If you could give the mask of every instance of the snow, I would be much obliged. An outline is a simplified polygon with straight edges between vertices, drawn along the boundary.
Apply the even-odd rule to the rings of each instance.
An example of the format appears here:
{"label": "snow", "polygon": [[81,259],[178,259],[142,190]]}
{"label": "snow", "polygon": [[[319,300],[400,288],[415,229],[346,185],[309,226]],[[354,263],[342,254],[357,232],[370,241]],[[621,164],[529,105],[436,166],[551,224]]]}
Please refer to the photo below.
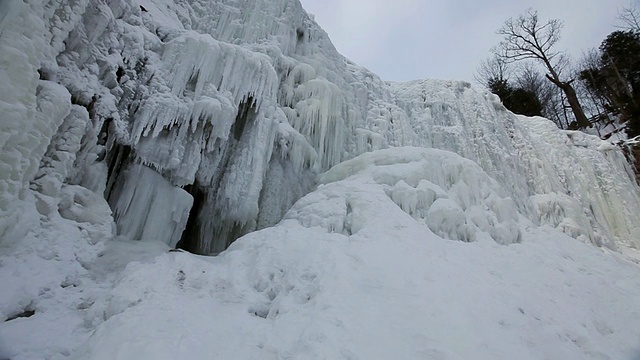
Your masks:
{"label": "snow", "polygon": [[325,184],[349,178],[362,171],[371,172],[371,176],[376,183],[384,186],[391,199],[402,209],[417,220],[426,221],[432,231],[444,238],[453,240],[472,241],[476,239],[476,232],[485,232],[498,243],[505,244],[520,242],[520,234],[517,227],[518,211],[516,204],[510,199],[496,182],[492,179],[476,164],[453,153],[440,150],[408,147],[399,147],[364,154],[336,166],[321,176],[319,183]]}
{"label": "snow", "polygon": [[[321,29],[296,0],[197,0],[180,3],[168,0],[31,0],[0,2],[0,308],[0,359],[264,358],[283,359],[443,359],[494,358],[633,359],[640,355],[640,253],[640,189],[620,147],[586,133],[559,130],[547,119],[516,116],[505,109],[497,97],[463,82],[428,80],[390,84],[341,56]],[[173,249],[177,246],[214,258]]]}
{"label": "snow", "polygon": [[[619,263],[574,241],[544,241],[544,232],[538,235],[541,239],[510,247],[497,247],[488,243],[464,244],[439,240],[424,235],[425,230],[417,226],[404,229],[395,241],[379,237],[358,236],[349,238],[335,234],[324,234],[290,225],[251,234],[225,255],[215,259],[191,259],[185,254],[164,254],[151,265],[130,266],[130,274],[122,279],[103,305],[111,315],[75,357],[84,359],[153,357],[160,358],[342,358],[502,358],[515,357],[533,359],[557,356],[568,359],[611,358],[632,358],[637,339],[632,325],[639,313],[601,296],[605,291],[627,296],[625,283],[635,276],[637,265]],[[625,280],[607,285],[606,276],[621,268],[627,270],[615,277]],[[545,264],[545,282],[533,269]],[[149,276],[160,277],[163,281],[148,283]],[[194,306],[198,311],[172,311]],[[598,274],[583,265],[597,265]],[[598,306],[598,313],[592,314],[593,306]]]}
{"label": "snow", "polygon": [[[384,186],[372,179],[384,170],[366,168],[348,178],[323,185],[296,204],[282,224],[246,235],[217,257],[204,257],[181,252],[169,252],[157,242],[112,241],[75,276],[74,286],[50,288],[65,295],[35,300],[36,315],[5,322],[0,328],[4,357],[29,358],[58,354],[56,358],[88,359],[175,358],[297,358],[306,359],[343,358],[421,358],[478,359],[507,358],[623,359],[637,356],[637,331],[640,320],[639,263],[626,256],[577,241],[549,227],[522,226],[522,242],[504,247],[486,238],[472,243],[444,240],[433,233],[427,224],[408,215],[388,196]],[[343,219],[346,207],[348,231],[324,226],[327,218]],[[387,168],[388,175],[397,176],[394,168]],[[56,322],[55,335],[51,334],[51,321]],[[319,208],[326,212],[313,219]],[[55,240],[55,234],[40,239]]]}

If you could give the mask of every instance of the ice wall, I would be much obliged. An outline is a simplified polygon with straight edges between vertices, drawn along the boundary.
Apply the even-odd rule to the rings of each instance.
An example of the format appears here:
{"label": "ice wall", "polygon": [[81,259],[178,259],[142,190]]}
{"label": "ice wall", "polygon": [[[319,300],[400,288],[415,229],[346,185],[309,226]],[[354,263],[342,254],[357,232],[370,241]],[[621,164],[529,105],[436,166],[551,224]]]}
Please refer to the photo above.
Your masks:
{"label": "ice wall", "polygon": [[[316,185],[319,174],[362,154],[389,148],[409,146],[443,149],[468,159],[458,170],[435,174],[429,171],[410,181],[401,177],[388,184],[389,195],[405,212],[429,224],[431,229],[445,238],[471,241],[478,229],[500,243],[512,243],[519,239],[514,225],[520,218],[556,227],[573,236],[602,246],[640,245],[637,238],[639,195],[620,151],[595,138],[582,134],[557,131],[546,120],[517,117],[505,110],[496,97],[462,82],[420,81],[399,84],[382,82],[377,76],[345,59],[336,51],[325,32],[306,14],[297,0],[194,0],[179,2],[167,0],[60,0],[48,2],[32,0],[2,4],[0,11],[0,80],[7,85],[0,90],[0,170],[0,235],[19,237],[30,228],[19,209],[33,206],[29,193],[49,197],[47,204],[59,202],[65,185],[78,185],[105,197],[113,212],[119,235],[141,240],[155,239],[201,253],[219,253],[242,234],[278,223],[295,202]],[[461,231],[448,217],[458,218],[469,230]],[[446,168],[459,158],[444,157],[448,161],[435,162]],[[450,194],[445,197],[436,197],[440,189]],[[478,198],[475,191],[493,196]]]}
{"label": "ice wall", "polygon": [[532,195],[531,199],[540,222],[559,228],[571,236],[614,248],[618,245],[640,247],[640,213],[636,210],[640,199],[633,170],[618,147],[591,135],[573,131],[558,131],[547,119],[518,117],[524,131],[528,136],[519,147],[520,157],[526,166]]}
{"label": "ice wall", "polygon": [[514,115],[506,110],[495,95],[471,88],[468,83],[447,81],[426,80],[390,85],[398,107],[405,109],[415,133],[414,144],[452,151],[479,164],[491,177],[496,180],[515,202],[521,214],[535,223],[555,227],[573,237],[601,246],[614,248],[618,245],[640,247],[640,238],[636,235],[640,229],[640,214],[635,210],[640,202],[638,187],[631,168],[620,149],[597,137],[579,132],[558,130],[552,122],[543,118],[532,118]]}
{"label": "ice wall", "polygon": [[[182,246],[204,253],[221,251],[240,234],[278,222],[289,207],[313,185],[313,177],[355,153],[356,141],[352,136],[356,127],[363,126],[372,96],[358,74],[364,71],[339,55],[324,32],[309,18],[297,1],[194,1],[177,3],[162,0],[113,2],[64,0],[44,4],[38,0],[3,6],[1,44],[7,67],[3,67],[3,82],[16,89],[2,92],[2,102],[11,105],[3,111],[2,165],[8,170],[2,172],[2,233],[14,227],[10,209],[19,205],[32,181],[36,191],[55,192],[55,181],[78,184],[105,195],[116,215],[120,234],[147,239],[146,217],[131,209],[146,209],[152,213],[163,212],[162,201],[151,201],[157,181],[151,181],[146,197],[137,188],[153,177],[138,164],[158,173],[170,186],[181,187],[193,197],[193,203],[179,200],[171,211],[189,214]],[[85,119],[73,129],[85,128],[78,148],[74,148],[67,160],[76,165],[69,170],[46,159],[58,153],[53,143],[47,150],[52,138],[64,138],[70,124],[62,124],[72,105],[85,110]],[[171,244],[175,242],[174,229],[153,230],[153,236]],[[145,198],[146,205],[132,204]],[[286,196],[268,195],[288,191]]]}
{"label": "ice wall", "polygon": [[[420,148],[407,146],[391,148],[363,154],[333,167],[319,178],[320,184],[325,185],[300,201],[286,217],[297,219],[305,226],[321,226],[330,231],[350,235],[357,232],[368,219],[361,219],[369,211],[361,208],[370,206],[357,189],[372,184],[383,188],[387,197],[405,212],[418,221],[425,224],[437,235],[445,239],[471,242],[482,236],[486,236],[501,244],[511,244],[520,242],[522,237],[518,226],[519,214],[516,204],[506,191],[477,164],[452,152],[435,149]],[[349,194],[346,202],[341,199],[341,193]]]}

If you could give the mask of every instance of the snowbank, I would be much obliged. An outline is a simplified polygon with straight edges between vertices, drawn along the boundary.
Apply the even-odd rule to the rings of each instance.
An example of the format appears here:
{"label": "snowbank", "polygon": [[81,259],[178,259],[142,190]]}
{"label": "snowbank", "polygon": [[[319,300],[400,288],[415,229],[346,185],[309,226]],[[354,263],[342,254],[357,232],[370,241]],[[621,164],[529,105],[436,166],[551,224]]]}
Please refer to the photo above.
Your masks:
{"label": "snowbank", "polygon": [[[637,355],[637,327],[640,322],[640,295],[639,264],[624,256],[581,243],[550,227],[522,226],[522,242],[504,247],[482,235],[473,243],[445,240],[435,234],[424,220],[411,216],[387,194],[390,186],[379,180],[424,175],[422,159],[434,157],[456,160],[455,154],[412,148],[378,152],[352,161],[352,165],[376,159],[344,179],[323,185],[297,203],[280,225],[245,235],[218,257],[201,257],[181,252],[162,252],[150,241],[136,246],[147,255],[131,254],[133,244],[112,242],[102,257],[88,266],[94,277],[110,274],[114,287],[100,291],[98,286],[84,283],[85,291],[93,288],[90,306],[78,312],[86,328],[80,332],[69,323],[61,323],[60,337],[73,331],[81,347],[59,347],[73,359],[190,358],[252,359],[259,358],[324,359],[328,358],[479,359],[511,358],[616,359],[632,358]],[[19,343],[7,343],[5,353],[9,357],[26,348],[40,355],[45,349],[34,349],[42,329],[35,329]],[[13,320],[3,325],[6,340],[18,338],[20,320]],[[35,323],[50,313],[40,308],[29,320]],[[386,165],[381,163],[394,157],[415,160]],[[437,190],[438,196],[452,196],[457,190]],[[143,259],[125,265],[126,259]],[[120,265],[112,266],[111,259],[118,259]]]}

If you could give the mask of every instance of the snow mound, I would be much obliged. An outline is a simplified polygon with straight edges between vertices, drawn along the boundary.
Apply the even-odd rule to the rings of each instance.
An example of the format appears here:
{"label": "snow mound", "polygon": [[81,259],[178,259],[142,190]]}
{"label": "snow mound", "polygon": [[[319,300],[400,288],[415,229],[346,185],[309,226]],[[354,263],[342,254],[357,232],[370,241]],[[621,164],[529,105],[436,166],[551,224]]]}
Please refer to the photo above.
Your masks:
{"label": "snow mound", "polygon": [[[523,358],[603,359],[633,358],[637,353],[636,325],[640,323],[639,265],[623,257],[571,239],[553,228],[520,226],[522,242],[503,247],[492,241],[461,242],[444,240],[430,231],[430,225],[402,210],[388,195],[389,185],[373,179],[378,175],[397,176],[395,166],[404,166],[405,173],[424,173],[419,159],[434,157],[458,161],[471,168],[478,166],[441,151],[409,150],[383,151],[351,161],[350,171],[345,168],[328,183],[300,200],[280,225],[245,235],[218,257],[209,258],[178,252],[164,253],[149,263],[129,263],[112,290],[100,298],[84,313],[98,328],[72,355],[73,359],[186,358],[232,358],[237,359],[274,358],[316,359],[339,358],[362,359],[392,358],[415,359],[433,358],[466,359]],[[392,157],[405,159],[404,164],[382,165]],[[439,197],[455,193],[440,188]]]}
{"label": "snow mound", "polygon": [[[379,184],[389,199],[410,216],[427,224],[434,233],[444,238],[455,240],[474,241],[476,237],[488,235],[500,244],[519,243],[521,234],[518,228],[518,208],[495,181],[488,176],[477,164],[454,153],[433,149],[401,147],[367,153],[337,165],[320,177],[319,182],[324,185],[294,206],[287,218],[302,212],[299,208],[306,209],[303,223],[307,226],[320,226],[340,232],[355,233],[361,226],[353,217],[354,208],[367,201],[368,194],[358,190],[362,183]],[[345,187],[349,187],[352,200],[339,204],[331,194]],[[312,219],[319,219],[318,224]]]}

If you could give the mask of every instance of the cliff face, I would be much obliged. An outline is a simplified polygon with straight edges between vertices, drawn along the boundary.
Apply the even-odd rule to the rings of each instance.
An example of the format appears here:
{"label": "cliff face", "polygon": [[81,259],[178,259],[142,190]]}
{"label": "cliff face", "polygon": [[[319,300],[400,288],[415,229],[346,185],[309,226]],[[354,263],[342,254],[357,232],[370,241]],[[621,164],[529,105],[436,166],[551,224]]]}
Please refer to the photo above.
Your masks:
{"label": "cliff face", "polygon": [[[387,83],[338,54],[324,31],[305,13],[298,1],[193,1],[177,2],[158,0],[101,2],[96,0],[34,1],[25,4],[7,3],[1,11],[0,44],[3,56],[2,79],[5,86],[0,95],[4,107],[0,143],[2,151],[0,234],[16,239],[26,234],[35,202],[40,215],[66,211],[62,195],[73,184],[105,197],[112,209],[117,234],[132,239],[155,239],[199,253],[218,253],[243,234],[276,224],[297,200],[313,188],[318,174],[345,160],[375,150],[408,145],[449,150],[478,164],[499,187],[500,197],[513,204],[513,211],[536,224],[548,224],[576,237],[602,246],[639,245],[637,237],[639,196],[621,152],[589,135],[555,130],[547,120],[517,117],[505,110],[494,96],[458,82],[420,81],[399,84]],[[493,207],[457,199],[471,232],[488,231],[503,222]],[[493,239],[503,244],[519,241],[517,231],[493,232]],[[475,206],[484,206],[482,218],[498,220],[474,220]]]}
{"label": "cliff face", "polygon": [[[186,226],[189,237],[182,246],[203,253],[222,251],[234,238],[248,231],[276,223],[295,200],[308,191],[314,174],[335,164],[354,150],[354,141],[347,138],[367,111],[368,93],[354,73],[361,71],[337,54],[324,32],[306,15],[298,1],[161,2],[113,2],[90,1],[34,2],[24,5],[10,4],[2,23],[3,54],[8,54],[4,71],[10,83],[1,96],[15,111],[4,114],[2,148],[13,156],[4,156],[3,188],[8,193],[2,207],[5,212],[3,232],[9,231],[15,216],[8,220],[12,200],[23,199],[30,183],[54,198],[63,183],[79,184],[105,196],[113,209],[119,233],[134,238],[160,237],[175,246]],[[66,137],[62,142],[69,145],[58,152],[52,139]],[[62,151],[69,155],[60,160],[56,153]],[[47,166],[54,161],[61,166]]]}

